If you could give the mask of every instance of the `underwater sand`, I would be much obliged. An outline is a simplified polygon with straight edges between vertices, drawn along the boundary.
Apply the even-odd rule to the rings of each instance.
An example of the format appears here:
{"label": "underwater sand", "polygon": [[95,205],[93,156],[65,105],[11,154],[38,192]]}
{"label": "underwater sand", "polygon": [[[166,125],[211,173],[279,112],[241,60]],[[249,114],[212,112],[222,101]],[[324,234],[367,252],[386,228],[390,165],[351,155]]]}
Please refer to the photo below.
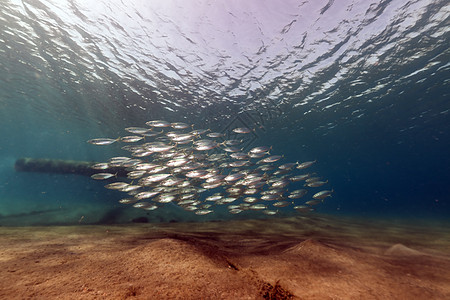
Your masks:
{"label": "underwater sand", "polygon": [[313,215],[314,216],[277,219],[198,223],[142,224],[95,226],[0,227],[0,299],[256,299],[450,299],[450,224],[369,220]]}

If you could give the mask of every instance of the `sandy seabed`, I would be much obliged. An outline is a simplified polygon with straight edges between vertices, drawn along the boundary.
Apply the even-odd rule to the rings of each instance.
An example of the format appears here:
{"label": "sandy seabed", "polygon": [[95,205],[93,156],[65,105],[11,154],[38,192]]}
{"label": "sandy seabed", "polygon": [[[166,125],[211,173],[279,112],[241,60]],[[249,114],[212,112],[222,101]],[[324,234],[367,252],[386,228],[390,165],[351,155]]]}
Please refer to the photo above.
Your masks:
{"label": "sandy seabed", "polygon": [[450,299],[450,226],[437,223],[408,223],[383,220],[362,220],[315,215],[313,216],[277,219],[197,223],[190,223],[31,227],[0,227],[0,299],[409,299]]}

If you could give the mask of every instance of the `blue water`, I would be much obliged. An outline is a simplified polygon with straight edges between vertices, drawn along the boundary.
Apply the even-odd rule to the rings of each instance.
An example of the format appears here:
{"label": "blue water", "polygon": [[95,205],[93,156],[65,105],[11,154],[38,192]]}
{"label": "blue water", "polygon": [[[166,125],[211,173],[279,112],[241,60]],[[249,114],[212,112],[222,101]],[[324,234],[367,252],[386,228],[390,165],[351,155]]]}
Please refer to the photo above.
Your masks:
{"label": "blue water", "polygon": [[[245,125],[256,130],[249,146],[272,145],[274,154],[283,154],[285,162],[317,160],[313,170],[329,181],[334,195],[316,209],[318,213],[403,218],[448,218],[450,214],[450,7],[447,1],[302,1],[209,1],[97,1],[5,0],[0,6],[0,225],[124,222],[149,213],[117,202],[124,195],[103,188],[103,184],[84,176],[15,172],[14,161],[22,157],[65,159],[87,161],[104,161],[113,156],[124,154],[118,147],[96,147],[85,142],[92,138],[122,136],[126,127],[144,125],[146,121],[157,119],[195,124],[196,128],[211,128],[214,132]],[[201,220],[201,217],[170,207],[150,213],[156,221]],[[210,219],[225,217],[219,214],[206,216]],[[238,218],[254,217],[250,214]]]}

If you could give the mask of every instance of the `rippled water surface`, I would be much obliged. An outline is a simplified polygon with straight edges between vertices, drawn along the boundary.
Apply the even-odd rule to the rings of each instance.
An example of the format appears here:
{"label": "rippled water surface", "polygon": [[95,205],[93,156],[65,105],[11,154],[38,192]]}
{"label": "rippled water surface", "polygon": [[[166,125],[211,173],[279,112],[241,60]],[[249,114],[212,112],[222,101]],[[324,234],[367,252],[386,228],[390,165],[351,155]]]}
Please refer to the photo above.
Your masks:
{"label": "rippled water surface", "polygon": [[[122,136],[124,127],[140,126],[153,119],[184,122],[215,131],[244,126],[255,130],[250,146],[272,145],[274,154],[283,154],[286,162],[317,159],[316,171],[328,181],[335,192],[328,202],[316,209],[321,212],[369,215],[396,215],[400,217],[447,217],[450,213],[450,157],[450,98],[449,94],[450,64],[450,6],[447,1],[364,1],[360,0],[288,1],[156,1],[4,0],[0,6],[0,213],[7,224],[33,219],[37,223],[122,221],[143,213],[118,204],[119,194],[103,189],[102,184],[80,176],[14,172],[15,159],[26,157],[101,161],[120,154],[120,148],[93,147],[85,142],[90,138]],[[167,221],[180,217],[168,211],[158,213],[156,220]]]}

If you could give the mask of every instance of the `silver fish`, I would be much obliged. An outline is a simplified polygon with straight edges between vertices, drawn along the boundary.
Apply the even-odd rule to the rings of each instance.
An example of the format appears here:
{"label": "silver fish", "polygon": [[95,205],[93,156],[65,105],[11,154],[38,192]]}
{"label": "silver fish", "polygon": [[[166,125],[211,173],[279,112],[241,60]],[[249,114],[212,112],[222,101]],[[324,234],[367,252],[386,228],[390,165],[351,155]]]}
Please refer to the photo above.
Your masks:
{"label": "silver fish", "polygon": [[316,199],[317,199],[321,200],[326,198],[327,197],[331,196],[331,194],[332,194],[334,190],[325,190],[320,192],[319,192],[313,195],[313,198]]}
{"label": "silver fish", "polygon": [[132,143],[137,142],[143,139],[143,137],[141,136],[125,136],[120,138],[120,141],[128,143]]}
{"label": "silver fish", "polygon": [[103,138],[95,138],[97,139],[92,139],[88,140],[88,143],[95,145],[109,145],[117,141],[119,139]]}
{"label": "silver fish", "polygon": [[292,192],[291,193],[288,197],[288,198],[293,199],[297,199],[302,197],[307,194],[307,190],[303,189],[299,189],[301,190],[296,190]]}
{"label": "silver fish", "polygon": [[284,201],[279,201],[272,204],[275,207],[285,207],[290,205],[290,202]]}
{"label": "silver fish", "polygon": [[223,137],[224,135],[223,133],[213,132],[209,133],[208,132],[207,136],[212,138],[216,138]]}
{"label": "silver fish", "polygon": [[152,120],[154,121],[150,121],[146,122],[147,125],[153,127],[160,127],[158,128],[170,127],[171,125],[172,124],[166,121],[160,120]]}
{"label": "silver fish", "polygon": [[139,199],[131,198],[127,198],[119,200],[119,203],[126,204],[131,204],[135,203],[139,201]]}
{"label": "silver fish", "polygon": [[235,146],[240,144],[244,141],[242,140],[230,139],[232,140],[226,140],[221,144],[225,145],[230,146]]}
{"label": "silver fish", "polygon": [[251,205],[249,208],[253,210],[262,210],[267,208],[267,205],[263,204],[253,204],[255,205]]}
{"label": "silver fish", "polygon": [[242,134],[246,134],[252,132],[252,130],[248,128],[244,127],[240,127],[242,128],[236,128],[232,130],[235,133]]}
{"label": "silver fish", "polygon": [[276,155],[272,155],[274,156],[270,156],[261,160],[261,162],[266,163],[272,163],[277,161],[281,159],[284,156]]}
{"label": "silver fish", "polygon": [[204,215],[209,214],[213,212],[213,210],[203,209],[195,211],[195,214],[200,215]]}
{"label": "silver fish", "polygon": [[306,205],[312,205],[310,206],[315,205],[316,205],[322,202],[321,200],[311,200],[304,203],[308,204]]}
{"label": "silver fish", "polygon": [[171,127],[175,129],[185,129],[190,127],[191,126],[185,123],[179,122],[174,122],[176,123],[171,123]]}
{"label": "silver fish", "polygon": [[131,133],[138,134],[142,134],[146,133],[151,129],[139,127],[127,127],[129,128],[125,128],[125,130]]}
{"label": "silver fish", "polygon": [[256,147],[251,149],[249,152],[254,154],[265,153],[271,150],[272,147],[262,146],[258,147]]}
{"label": "silver fish", "polygon": [[157,191],[143,191],[145,192],[141,192],[135,195],[134,197],[139,200],[151,198],[159,194],[161,192]]}
{"label": "silver fish", "polygon": [[303,174],[305,175],[299,175],[293,176],[289,179],[294,182],[301,181],[306,179],[311,175],[307,174]]}
{"label": "silver fish", "polygon": [[91,166],[92,169],[100,170],[104,170],[110,168],[109,164],[107,163],[98,163]]}
{"label": "silver fish", "polygon": [[267,210],[264,210],[261,212],[267,215],[276,215],[278,212],[278,210],[271,210],[265,209]]}
{"label": "silver fish", "polygon": [[316,163],[316,160],[312,161],[309,161],[298,164],[297,169],[304,169],[309,167],[315,163]]}
{"label": "silver fish", "polygon": [[324,185],[329,181],[315,181],[313,182],[307,183],[306,186],[311,187],[319,187]]}
{"label": "silver fish", "polygon": [[90,177],[96,180],[103,180],[108,179],[115,176],[115,174],[107,173],[98,173],[94,174]]}
{"label": "silver fish", "polygon": [[159,174],[154,174],[149,176],[142,179],[143,182],[152,183],[162,181],[170,176],[171,176],[171,174],[163,173]]}
{"label": "silver fish", "polygon": [[286,170],[290,170],[294,168],[297,164],[295,163],[287,163],[282,165],[281,166],[280,164],[279,169]]}
{"label": "silver fish", "polygon": [[299,212],[306,213],[306,212],[310,212],[313,210],[308,206],[303,205],[300,205],[292,207]]}
{"label": "silver fish", "polygon": [[107,185],[105,185],[105,188],[112,189],[114,189],[118,190],[128,186],[130,184],[123,182],[115,182]]}

